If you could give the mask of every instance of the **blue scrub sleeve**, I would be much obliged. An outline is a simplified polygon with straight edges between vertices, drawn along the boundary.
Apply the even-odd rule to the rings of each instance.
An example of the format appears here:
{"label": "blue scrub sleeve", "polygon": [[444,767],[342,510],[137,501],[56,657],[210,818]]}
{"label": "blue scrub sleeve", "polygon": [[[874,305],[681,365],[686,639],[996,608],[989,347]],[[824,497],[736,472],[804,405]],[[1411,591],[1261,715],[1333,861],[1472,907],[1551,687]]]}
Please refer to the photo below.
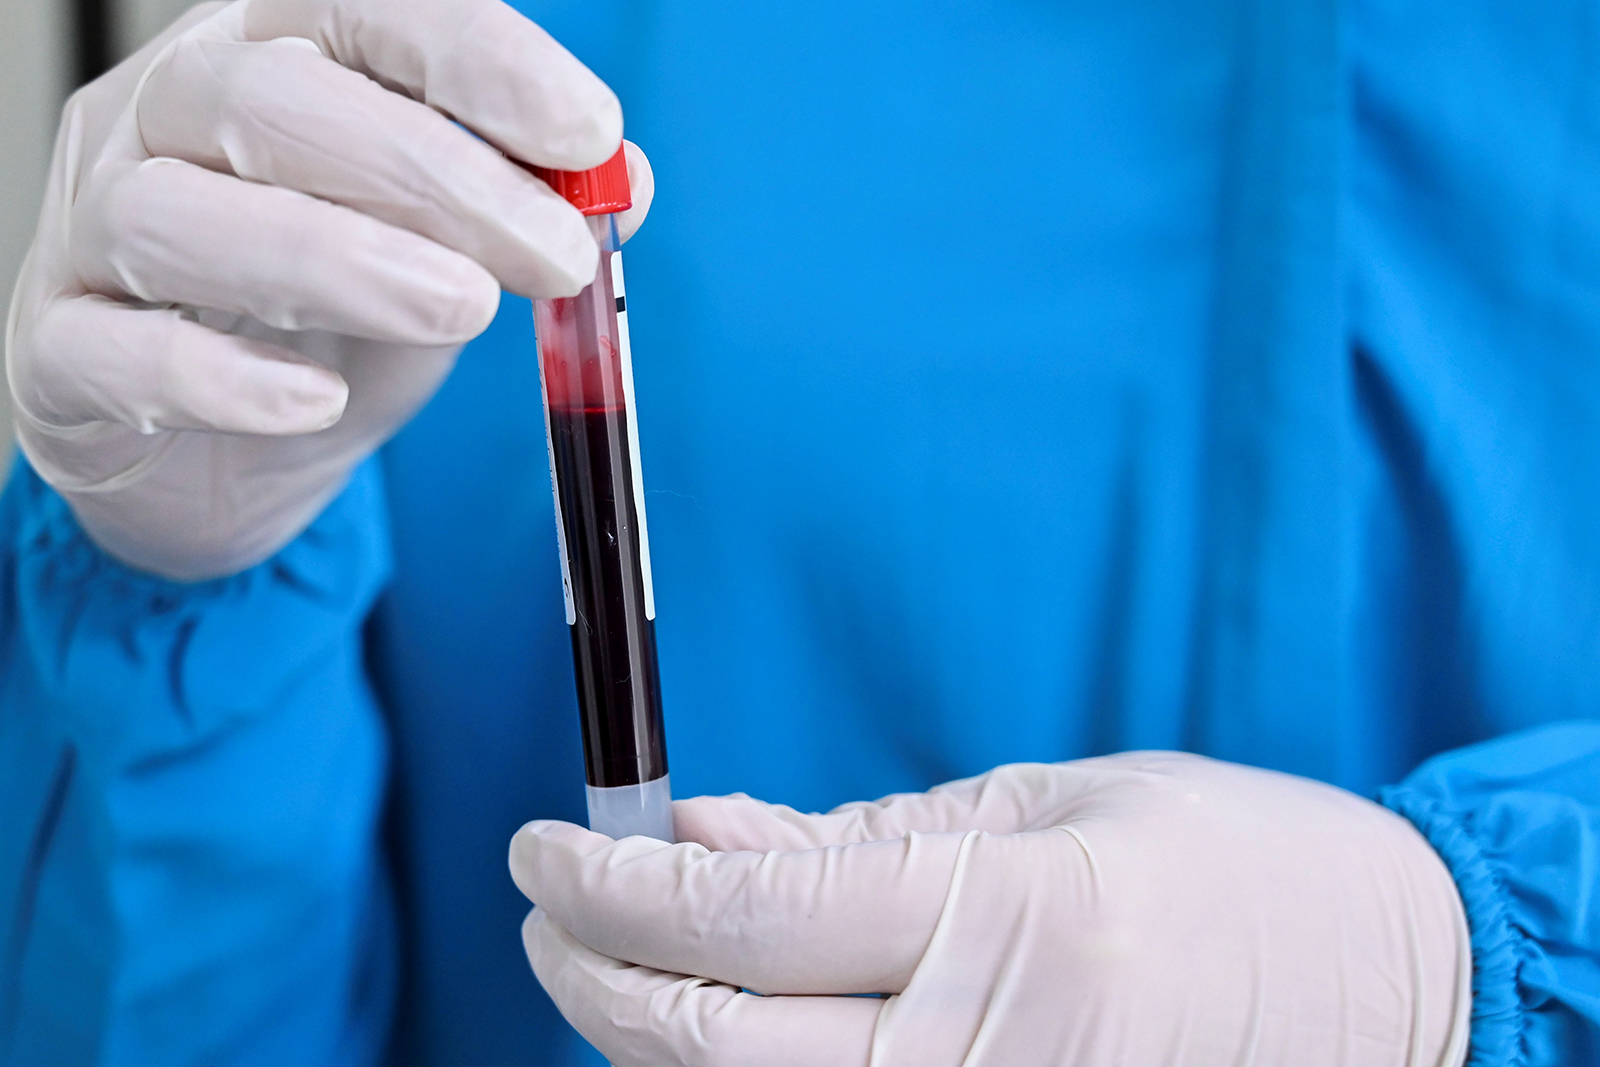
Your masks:
{"label": "blue scrub sleeve", "polygon": [[376,467],[369,463],[305,533],[271,560],[228,579],[181,585],[133,571],[102,553],[81,531],[65,503],[20,460],[0,501],[0,1063],[7,1066],[364,1065],[382,1057],[393,997],[392,914],[377,841],[387,760],[385,733],[363,669],[361,626],[388,574],[389,554],[383,493]]}
{"label": "blue scrub sleeve", "polygon": [[1424,764],[1399,785],[1381,791],[1382,803],[1413,821],[1439,853],[1456,879],[1470,924],[1475,974],[1469,1067],[1544,1067],[1600,1063],[1600,722],[1553,725],[1444,754]]}

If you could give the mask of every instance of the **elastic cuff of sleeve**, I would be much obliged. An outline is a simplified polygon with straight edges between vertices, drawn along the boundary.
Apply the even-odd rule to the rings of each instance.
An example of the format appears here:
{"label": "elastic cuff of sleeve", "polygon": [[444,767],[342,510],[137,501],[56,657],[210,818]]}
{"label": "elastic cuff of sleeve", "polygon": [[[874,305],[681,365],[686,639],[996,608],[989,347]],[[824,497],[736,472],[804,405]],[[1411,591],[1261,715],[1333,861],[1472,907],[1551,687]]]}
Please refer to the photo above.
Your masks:
{"label": "elastic cuff of sleeve", "polygon": [[1519,976],[1531,944],[1528,935],[1513,921],[1509,896],[1497,867],[1464,824],[1460,815],[1407,785],[1387,787],[1380,792],[1379,801],[1414,824],[1440,856],[1456,882],[1469,924],[1474,971],[1470,1047],[1466,1067],[1528,1067],[1524,1034],[1526,1018],[1519,991]]}
{"label": "elastic cuff of sleeve", "polygon": [[246,722],[267,719],[285,706],[285,693],[313,678],[323,678],[334,661],[359,671],[360,629],[389,574],[390,556],[381,474],[374,459],[357,468],[348,487],[299,537],[265,562],[233,575],[185,584],[128,567],[101,549],[79,526],[68,504],[19,457],[16,472],[0,499],[0,561],[7,562],[4,610],[17,614],[18,654],[39,679],[38,709],[73,708],[75,729],[121,767],[188,747]]}

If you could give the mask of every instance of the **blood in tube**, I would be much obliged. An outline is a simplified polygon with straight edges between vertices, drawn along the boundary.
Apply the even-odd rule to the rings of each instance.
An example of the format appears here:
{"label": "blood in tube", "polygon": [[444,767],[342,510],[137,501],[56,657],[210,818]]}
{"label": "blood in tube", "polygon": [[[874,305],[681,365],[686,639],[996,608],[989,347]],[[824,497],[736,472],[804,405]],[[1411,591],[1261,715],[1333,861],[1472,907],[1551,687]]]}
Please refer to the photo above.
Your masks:
{"label": "blood in tube", "polygon": [[635,502],[628,416],[622,406],[551,406],[549,412],[551,445],[575,617],[570,627],[589,785],[604,788],[637,785],[663,777],[667,771],[653,618],[647,612],[645,580],[640,553],[640,522]]}
{"label": "blood in tube", "polygon": [[624,151],[620,149],[605,165],[582,173],[530,169],[583,214],[600,253],[596,277],[575,297],[536,300],[534,310],[567,616],[570,629],[585,757],[590,828],[614,837],[642,835],[671,841],[673,830],[656,649],[655,612],[634,403],[631,359],[616,214],[632,204]]}

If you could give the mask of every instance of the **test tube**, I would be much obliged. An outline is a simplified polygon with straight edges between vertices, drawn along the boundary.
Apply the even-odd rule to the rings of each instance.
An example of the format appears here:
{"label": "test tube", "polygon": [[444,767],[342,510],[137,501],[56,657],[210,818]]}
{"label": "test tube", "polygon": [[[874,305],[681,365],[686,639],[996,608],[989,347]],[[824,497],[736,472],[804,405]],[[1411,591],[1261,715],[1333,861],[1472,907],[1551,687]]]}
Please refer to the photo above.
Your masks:
{"label": "test tube", "polygon": [[570,630],[585,757],[589,828],[616,838],[638,835],[673,841],[670,794],[655,639],[655,608],[638,441],[623,271],[615,215],[632,205],[624,156],[621,150],[606,165],[582,173],[530,169],[583,212],[602,254],[596,279],[577,296],[533,302],[567,620]]}

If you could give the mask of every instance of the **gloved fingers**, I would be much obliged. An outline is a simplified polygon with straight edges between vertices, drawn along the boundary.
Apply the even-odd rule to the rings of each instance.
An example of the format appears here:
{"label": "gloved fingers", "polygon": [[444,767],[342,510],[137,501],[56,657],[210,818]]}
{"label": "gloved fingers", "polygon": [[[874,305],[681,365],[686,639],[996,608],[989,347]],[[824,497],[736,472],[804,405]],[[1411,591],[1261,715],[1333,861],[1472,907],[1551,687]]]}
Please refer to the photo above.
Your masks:
{"label": "gloved fingers", "polygon": [[500,0],[247,0],[220,30],[253,42],[295,37],[311,40],[329,58],[403,92],[458,121],[518,160],[546,167],[576,171],[600,165],[615,152],[623,134],[621,106],[611,89],[542,29]]}
{"label": "gloved fingers", "polygon": [[896,993],[905,987],[930,941],[952,880],[963,839],[961,835],[909,835],[904,839],[796,852],[709,852],[695,844],[668,845],[639,837],[616,841],[563,822],[534,822],[523,827],[512,841],[510,864],[514,879],[526,895],[581,941],[606,955],[666,971],[697,975],[771,994]]}
{"label": "gloved fingers", "polygon": [[869,998],[755,996],[731,986],[625,963],[591,950],[539,909],[532,910],[523,924],[524,945],[535,973],[566,1019],[617,1067],[865,1067],[882,1000]]}
{"label": "gloved fingers", "polygon": [[646,156],[638,146],[629,141],[624,141],[623,145],[630,185],[632,205],[629,209],[618,214],[616,220],[620,240],[625,242],[640,228],[653,202],[654,190],[653,171]]}
{"label": "gloved fingers", "polygon": [[976,829],[999,836],[1055,824],[1105,778],[1092,760],[1068,764],[1018,764],[1003,766],[981,776],[947,783],[924,793],[896,794],[876,801],[849,803],[824,814],[804,814],[790,807],[765,803],[744,795],[683,799],[674,803],[675,830],[679,840],[695,841],[714,851],[785,851],[897,839],[908,833],[959,833]]}
{"label": "gloved fingers", "polygon": [[281,186],[337,203],[431,239],[482,264],[506,288],[529,297],[574,295],[594,279],[599,251],[582,215],[536,178],[444,116],[322,56],[310,43],[291,39],[244,43],[191,36],[180,39],[152,68],[137,101],[138,134],[152,156],[170,156],[256,182]]}
{"label": "gloved fingers", "polygon": [[243,181],[168,157],[124,164],[120,174],[103,173],[90,192],[71,234],[73,261],[82,282],[93,291],[158,303],[178,303],[250,315],[268,326],[291,331],[317,329],[393,343],[435,345],[465,342],[486,328],[498,305],[500,290],[492,275],[466,257],[409,231],[289,189]]}
{"label": "gloved fingers", "polygon": [[25,349],[14,352],[11,367],[12,388],[24,416],[45,430],[58,432],[97,421],[115,421],[147,434],[162,429],[192,429],[263,435],[290,435],[314,432],[336,423],[344,409],[349,392],[342,377],[277,345],[211,330],[169,309],[140,310],[94,295],[58,301],[46,309],[29,332]]}
{"label": "gloved fingers", "polygon": [[[824,814],[800,812],[788,806],[767,803],[741,793],[722,797],[705,796],[676,800],[673,805],[675,833],[679,841],[694,841],[715,852],[753,851],[757,852],[776,851],[787,852],[896,839],[904,835],[908,822],[928,822],[906,817],[909,805],[897,796]],[[889,816],[889,806],[895,806],[894,817]]]}

